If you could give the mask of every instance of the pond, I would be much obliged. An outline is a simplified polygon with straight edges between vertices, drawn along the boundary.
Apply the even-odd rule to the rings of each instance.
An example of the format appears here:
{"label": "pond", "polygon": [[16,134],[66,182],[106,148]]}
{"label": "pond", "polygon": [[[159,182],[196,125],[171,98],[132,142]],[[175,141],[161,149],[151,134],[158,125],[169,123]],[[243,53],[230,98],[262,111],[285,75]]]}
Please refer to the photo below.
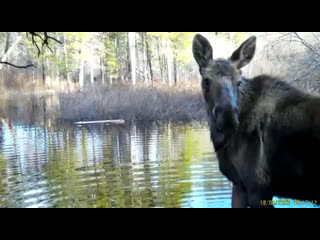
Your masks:
{"label": "pond", "polygon": [[[116,208],[231,208],[231,183],[220,173],[217,159],[212,146],[207,125],[198,123],[191,124],[155,123],[150,124],[98,125],[78,126],[71,124],[56,124],[48,118],[46,108],[53,102],[39,104],[35,101],[38,111],[11,106],[9,115],[12,121],[7,121],[3,118],[0,128],[0,208],[95,208],[99,207]],[[275,207],[297,207],[291,199],[290,204]],[[314,207],[309,205],[301,205],[298,207]]]}
{"label": "pond", "polygon": [[31,125],[13,125],[9,127],[3,126],[0,141],[0,207],[131,207],[230,207],[231,201],[231,185],[221,174],[210,142],[208,129],[204,126],[196,124],[191,125],[153,124],[149,126],[136,125],[114,126],[109,125],[87,126],[73,126],[69,125],[50,127]]}

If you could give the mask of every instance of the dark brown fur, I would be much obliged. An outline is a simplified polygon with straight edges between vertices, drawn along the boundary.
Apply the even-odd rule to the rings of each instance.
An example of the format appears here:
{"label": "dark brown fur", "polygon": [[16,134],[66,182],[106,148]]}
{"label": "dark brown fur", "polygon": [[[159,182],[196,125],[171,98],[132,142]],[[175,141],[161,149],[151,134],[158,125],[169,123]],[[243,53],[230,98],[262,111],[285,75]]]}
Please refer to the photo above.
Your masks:
{"label": "dark brown fur", "polygon": [[[222,68],[216,61],[206,58],[206,61],[199,61],[199,56],[205,56],[200,52],[210,49],[202,36],[197,35],[194,42],[194,53],[199,51],[195,56],[198,63],[203,80],[203,84],[211,87],[203,86],[203,91],[207,104],[211,138],[217,153],[221,172],[233,183],[232,207],[274,207],[268,204],[264,206],[260,203],[264,200],[271,200],[274,196],[320,202],[320,191],[318,185],[318,176],[320,168],[320,161],[318,156],[320,147],[320,98],[303,92],[276,78],[264,75],[249,79],[241,78],[237,75],[237,71],[251,60],[254,54],[255,40],[251,39],[245,43],[232,56],[229,60],[224,60]],[[231,82],[238,82],[237,89],[239,93],[237,101],[238,113],[227,114],[225,110],[216,114],[216,105],[226,106],[229,110],[236,108],[220,102],[230,102],[225,95],[222,101],[215,92],[223,91],[226,78]],[[227,125],[218,121],[219,117],[223,122],[238,121],[238,125]],[[227,91],[235,91],[234,83],[232,88]],[[204,83],[209,76],[209,84]],[[227,74],[228,78],[220,77]],[[207,47],[201,49],[201,44]]]}

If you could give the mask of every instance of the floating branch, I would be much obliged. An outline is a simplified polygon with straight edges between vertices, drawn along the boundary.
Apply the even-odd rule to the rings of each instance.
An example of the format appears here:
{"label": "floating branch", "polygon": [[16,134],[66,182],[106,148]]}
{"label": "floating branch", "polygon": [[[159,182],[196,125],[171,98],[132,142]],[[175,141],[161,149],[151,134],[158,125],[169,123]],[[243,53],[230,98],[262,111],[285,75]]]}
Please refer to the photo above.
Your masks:
{"label": "floating branch", "polygon": [[94,124],[112,123],[115,124],[125,124],[125,121],[123,120],[104,120],[100,121],[88,121],[80,122],[76,122],[73,124],[79,125]]}

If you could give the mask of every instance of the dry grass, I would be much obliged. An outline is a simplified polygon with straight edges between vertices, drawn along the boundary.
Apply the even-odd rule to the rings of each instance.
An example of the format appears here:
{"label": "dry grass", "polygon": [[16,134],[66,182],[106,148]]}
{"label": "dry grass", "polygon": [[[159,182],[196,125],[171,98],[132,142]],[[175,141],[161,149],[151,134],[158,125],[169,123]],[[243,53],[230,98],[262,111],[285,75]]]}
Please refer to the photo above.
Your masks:
{"label": "dry grass", "polygon": [[[198,75],[198,68],[193,61],[185,75],[189,78],[195,79],[195,81],[184,81],[184,85],[171,88],[165,87],[160,79],[154,83],[154,87],[137,86],[134,88],[130,85],[113,85],[109,87],[101,87],[98,82],[94,88],[87,84],[83,92],[78,91],[79,87],[77,83],[72,81],[70,85],[65,81],[59,81],[53,79],[44,83],[39,74],[34,75],[32,71],[15,73],[0,71],[0,89],[2,93],[1,98],[13,100],[4,102],[0,109],[0,115],[10,112],[17,114],[30,112],[30,116],[35,114],[37,109],[46,109],[43,118],[47,117],[47,109],[54,109],[60,120],[74,121],[93,120],[118,119],[145,121],[160,121],[164,120],[173,121],[202,121],[207,119],[200,87],[194,75]],[[270,39],[264,36],[259,37],[256,55],[252,63],[244,69],[244,76],[253,77],[260,74],[269,74],[280,77],[292,84],[308,91],[320,92],[320,41],[313,45],[317,54],[313,54],[305,50],[303,46],[272,35]],[[58,94],[57,103],[46,102],[40,97],[30,95],[26,101],[18,98],[22,93],[30,92],[43,93],[50,89]],[[221,46],[221,52],[217,51],[220,47],[216,47],[216,55],[224,54],[225,50]],[[17,92],[14,96],[10,98],[6,95],[10,92]],[[14,102],[20,103],[15,107]]]}
{"label": "dry grass", "polygon": [[82,92],[63,94],[59,94],[60,106],[60,111],[59,118],[62,120],[73,121],[111,119],[122,119],[130,121],[157,121],[161,120],[174,121],[192,121],[194,120],[201,121],[206,119],[206,114],[202,97],[199,86],[192,89],[173,88],[169,89],[145,87],[139,87],[133,88],[129,86],[120,86],[116,87],[103,89],[99,88],[92,88]]}

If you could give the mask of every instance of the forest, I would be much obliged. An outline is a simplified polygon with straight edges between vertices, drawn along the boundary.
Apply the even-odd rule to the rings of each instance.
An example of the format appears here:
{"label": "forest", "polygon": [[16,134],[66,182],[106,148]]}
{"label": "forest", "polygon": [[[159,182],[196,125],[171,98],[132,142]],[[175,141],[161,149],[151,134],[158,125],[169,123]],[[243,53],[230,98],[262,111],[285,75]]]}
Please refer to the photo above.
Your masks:
{"label": "forest", "polygon": [[[55,103],[48,104],[47,113],[53,115],[58,119],[69,121],[112,119],[119,119],[145,121],[171,120],[178,121],[200,121],[205,120],[198,68],[193,58],[191,48],[192,41],[196,32],[0,32],[0,43],[1,61],[0,68],[0,88],[2,92],[1,101],[7,102],[11,99],[24,98],[18,101],[17,108],[23,111],[35,111],[37,107],[35,103],[23,104],[48,95],[55,95]],[[250,77],[260,74],[271,74],[282,77],[286,80],[309,91],[318,92],[320,88],[318,79],[320,58],[320,42],[318,33],[308,33],[286,32],[277,33],[263,32],[199,32],[209,39],[214,47],[214,57],[228,57],[245,40],[254,34],[258,39],[258,47],[255,59],[244,71],[244,75]],[[2,109],[2,115],[6,115],[6,110]]]}
{"label": "forest", "polygon": [[[309,32],[0,32],[0,208],[209,208],[228,208],[232,206],[233,185],[221,171],[220,161],[212,142],[212,135],[207,120],[206,104],[202,94],[199,67],[193,56],[192,45],[196,33],[205,36],[212,45],[214,58],[228,58],[248,38],[256,36],[257,46],[253,60],[241,70],[244,77],[251,78],[261,74],[268,74],[285,81],[299,89],[316,95],[320,94],[320,33]],[[267,162],[261,153],[269,149],[264,138],[268,134],[258,134],[264,125],[259,121],[259,128],[249,133],[254,141],[259,141],[259,157],[261,163]],[[288,161],[280,168],[287,169],[298,169],[298,175],[303,175],[304,167],[300,165],[293,165]],[[292,147],[285,147],[279,158],[295,155],[290,150],[303,148],[297,144]],[[237,159],[241,152],[251,153],[246,146],[246,138],[240,140],[244,147],[235,146]],[[317,189],[307,180],[307,189]],[[312,161],[307,148],[305,160]],[[295,204],[277,207],[300,207]],[[317,135],[317,128],[310,131]],[[262,170],[254,173],[265,175]],[[302,118],[309,118],[303,114]]]}

